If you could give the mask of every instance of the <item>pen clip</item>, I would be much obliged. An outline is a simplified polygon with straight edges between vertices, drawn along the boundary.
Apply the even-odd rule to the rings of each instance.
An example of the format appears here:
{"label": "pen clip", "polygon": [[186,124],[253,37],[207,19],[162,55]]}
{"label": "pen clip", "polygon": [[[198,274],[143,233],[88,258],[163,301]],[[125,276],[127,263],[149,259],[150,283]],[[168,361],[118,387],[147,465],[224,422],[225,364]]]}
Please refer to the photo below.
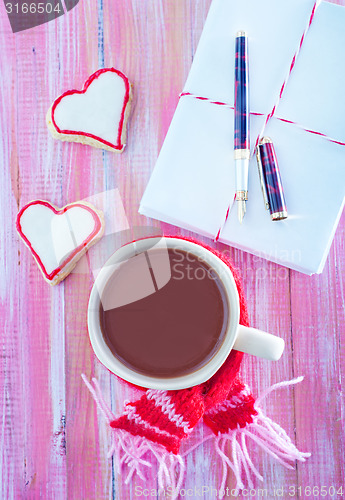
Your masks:
{"label": "pen clip", "polygon": [[268,211],[270,207],[270,206],[268,198],[267,193],[265,182],[263,169],[260,152],[260,143],[257,147],[256,151],[256,155],[258,167],[260,182],[261,187],[263,195],[265,206]]}

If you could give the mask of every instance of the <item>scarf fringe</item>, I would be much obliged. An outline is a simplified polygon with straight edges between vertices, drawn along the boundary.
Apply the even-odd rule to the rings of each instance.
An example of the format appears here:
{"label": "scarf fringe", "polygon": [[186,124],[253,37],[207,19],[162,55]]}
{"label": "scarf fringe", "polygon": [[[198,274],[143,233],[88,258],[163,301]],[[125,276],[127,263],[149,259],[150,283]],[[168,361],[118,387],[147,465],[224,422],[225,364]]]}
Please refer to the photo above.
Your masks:
{"label": "scarf fringe", "polygon": [[[108,454],[109,458],[114,455],[117,471],[121,474],[126,467],[128,471],[125,484],[130,482],[135,473],[143,480],[146,480],[142,468],[152,468],[152,464],[143,458],[149,452],[156,458],[158,465],[157,479],[159,488],[164,489],[169,487],[172,492],[171,500],[175,500],[178,496],[184,479],[185,465],[183,458],[201,444],[210,439],[214,439],[215,449],[222,462],[223,472],[220,488],[219,498],[224,498],[225,488],[229,468],[233,471],[236,481],[235,493],[236,495],[247,486],[254,489],[253,477],[263,482],[263,477],[258,471],[249,455],[246,441],[250,439],[287,469],[294,469],[292,462],[298,460],[303,462],[312,454],[299,451],[283,428],[263,413],[261,409],[257,407],[269,393],[276,389],[301,382],[304,377],[300,377],[273,385],[258,398],[254,406],[257,414],[251,423],[242,428],[239,426],[225,434],[220,433],[216,436],[208,436],[185,452],[182,456],[167,452],[163,446],[152,442],[142,436],[134,436],[124,430],[110,427],[110,423],[116,418],[103,398],[97,379],[92,378],[93,386],[89,383],[84,374],[82,374],[83,380],[93,396],[99,409],[108,423],[111,430],[112,441]],[[229,451],[225,449],[227,444],[230,449]]]}
{"label": "scarf fringe", "polygon": [[[302,381],[304,377],[298,377],[294,379],[275,384],[265,391],[257,400],[254,406],[257,412],[251,424],[247,424],[244,428],[239,427],[225,434],[219,433],[215,440],[215,448],[222,461],[223,471],[219,498],[224,498],[225,486],[228,473],[228,468],[232,470],[236,479],[235,496],[246,487],[245,481],[249,488],[254,488],[253,477],[254,475],[258,480],[263,481],[263,477],[259,472],[253,463],[249,455],[246,441],[248,438],[255,442],[258,446],[280,463],[280,464],[289,469],[295,469],[291,463],[297,460],[303,462],[312,455],[310,453],[300,452],[282,427],[263,413],[261,409],[257,407],[272,391],[285,386],[297,384]],[[230,445],[230,452],[226,455],[225,446]]]}
{"label": "scarf fringe", "polygon": [[147,480],[142,470],[144,467],[151,468],[153,464],[143,458],[149,451],[156,458],[158,466],[157,478],[159,488],[163,490],[168,487],[171,492],[171,500],[175,500],[178,496],[183,482],[185,471],[185,464],[182,456],[167,452],[163,446],[152,442],[145,438],[140,436],[134,436],[124,430],[110,427],[110,423],[116,418],[105,401],[98,382],[96,378],[92,378],[93,386],[89,382],[82,373],[82,379],[90,391],[99,409],[108,423],[111,430],[111,444],[108,454],[108,458],[114,455],[116,470],[121,475],[126,467],[128,471],[127,476],[124,483],[128,485],[135,473],[144,481]]}
{"label": "scarf fringe", "polygon": [[163,446],[151,442],[145,438],[138,436],[133,436],[126,431],[119,429],[112,429],[112,444],[107,457],[114,455],[117,472],[121,474],[126,466],[128,473],[124,483],[128,485],[135,473],[144,481],[147,481],[142,469],[146,467],[152,469],[152,463],[146,459],[142,458],[149,452],[157,459],[158,469],[157,477],[159,489],[164,489],[169,488],[172,493],[171,499],[176,499],[183,483],[185,469],[185,465],[181,456],[168,453]]}
{"label": "scarf fringe", "polygon": [[[228,472],[228,468],[232,470],[236,478],[235,494],[238,495],[240,491],[246,487],[245,482],[250,488],[254,488],[253,476],[263,482],[263,478],[253,463],[248,451],[247,444],[247,439],[251,439],[262,449],[285,467],[289,469],[295,469],[291,463],[297,460],[304,462],[311,454],[300,452],[283,429],[276,423],[257,409],[258,414],[254,419],[253,423],[249,424],[244,428],[235,429],[226,434],[219,433],[215,440],[215,448],[222,461],[223,469],[223,474],[220,488],[220,492],[224,492]],[[227,455],[225,448],[226,444],[230,445],[230,450]],[[219,497],[223,498],[224,494]]]}

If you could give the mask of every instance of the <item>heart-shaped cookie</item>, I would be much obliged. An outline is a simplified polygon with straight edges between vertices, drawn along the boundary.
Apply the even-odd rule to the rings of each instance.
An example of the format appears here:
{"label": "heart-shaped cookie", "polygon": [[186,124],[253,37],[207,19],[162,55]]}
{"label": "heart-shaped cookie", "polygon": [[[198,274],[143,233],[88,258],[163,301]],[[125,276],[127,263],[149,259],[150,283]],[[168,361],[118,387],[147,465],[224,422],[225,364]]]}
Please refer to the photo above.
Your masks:
{"label": "heart-shaped cookie", "polygon": [[100,239],[104,231],[104,221],[102,213],[86,202],[79,202],[70,204],[60,209],[46,201],[40,200],[34,200],[23,207],[17,215],[16,224],[17,231],[33,255],[44,277],[51,285],[55,285],[65,278],[72,270],[80,258],[87,250],[91,246]]}
{"label": "heart-shaped cookie", "polygon": [[56,99],[48,111],[46,120],[48,127],[53,137],[65,141],[73,141],[116,152],[122,152],[125,146],[126,136],[126,127],[130,109],[131,97],[131,85],[127,77],[121,72],[113,68],[105,68],[97,71],[88,78],[82,90],[70,90],[64,93]]}

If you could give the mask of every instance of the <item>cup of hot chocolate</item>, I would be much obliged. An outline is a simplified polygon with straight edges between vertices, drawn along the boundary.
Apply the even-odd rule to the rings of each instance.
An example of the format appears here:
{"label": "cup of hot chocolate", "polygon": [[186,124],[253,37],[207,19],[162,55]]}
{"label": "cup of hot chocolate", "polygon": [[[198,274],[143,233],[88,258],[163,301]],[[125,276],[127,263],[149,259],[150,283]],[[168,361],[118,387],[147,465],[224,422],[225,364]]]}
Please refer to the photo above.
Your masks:
{"label": "cup of hot chocolate", "polygon": [[219,369],[233,349],[271,360],[278,360],[284,349],[283,339],[257,329],[245,327],[239,324],[240,310],[238,291],[230,268],[215,254],[197,243],[172,237],[155,237],[132,242],[118,249],[99,272],[91,292],[88,310],[88,327],[91,344],[97,357],[109,370],[125,380],[137,385],[154,389],[175,390],[194,386],[206,381]]}

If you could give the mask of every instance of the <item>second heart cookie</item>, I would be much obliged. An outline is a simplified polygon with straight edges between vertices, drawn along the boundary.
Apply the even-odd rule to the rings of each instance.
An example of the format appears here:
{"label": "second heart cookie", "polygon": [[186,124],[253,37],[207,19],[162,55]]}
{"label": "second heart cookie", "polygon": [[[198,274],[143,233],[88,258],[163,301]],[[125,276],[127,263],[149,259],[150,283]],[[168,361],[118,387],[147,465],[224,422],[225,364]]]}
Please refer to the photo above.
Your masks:
{"label": "second heart cookie", "polygon": [[34,257],[46,281],[53,286],[61,281],[71,272],[82,255],[103,236],[104,228],[104,214],[88,203],[82,202],[71,203],[60,209],[45,200],[33,200],[22,208],[17,216],[16,227],[20,236]]}

